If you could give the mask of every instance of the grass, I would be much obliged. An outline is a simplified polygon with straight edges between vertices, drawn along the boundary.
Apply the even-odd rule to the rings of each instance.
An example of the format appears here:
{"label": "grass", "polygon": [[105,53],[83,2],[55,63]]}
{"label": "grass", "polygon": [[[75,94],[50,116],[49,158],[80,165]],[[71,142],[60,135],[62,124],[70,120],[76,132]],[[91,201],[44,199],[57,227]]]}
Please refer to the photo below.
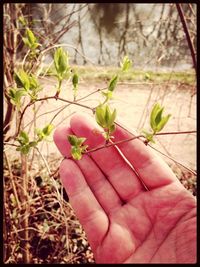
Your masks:
{"label": "grass", "polygon": [[[159,72],[152,71],[148,71],[137,69],[132,68],[132,69],[124,73],[120,73],[120,77],[119,81],[122,82],[128,81],[135,82],[154,82],[159,83],[166,82],[170,81],[171,82],[181,83],[189,85],[195,85],[196,81],[196,78],[194,70],[182,71],[177,72],[173,71]],[[72,69],[76,71],[81,79],[87,81],[108,81],[115,75],[120,72],[120,68],[114,67],[91,66],[72,66]],[[54,66],[51,66],[49,70],[48,70],[46,65],[42,70],[42,74],[46,73],[47,76],[55,76],[56,72]]]}

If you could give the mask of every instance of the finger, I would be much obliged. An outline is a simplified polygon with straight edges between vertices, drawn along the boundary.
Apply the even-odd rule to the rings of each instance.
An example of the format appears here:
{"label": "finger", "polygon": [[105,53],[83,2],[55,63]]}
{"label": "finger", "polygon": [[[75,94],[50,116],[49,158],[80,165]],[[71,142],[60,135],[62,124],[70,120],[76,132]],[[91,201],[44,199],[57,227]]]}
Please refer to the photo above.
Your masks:
{"label": "finger", "polygon": [[[91,153],[91,156],[103,172],[108,178],[110,182],[117,192],[120,197],[124,202],[128,201],[135,196],[145,188],[143,186],[133,171],[130,167],[125,161],[114,146],[110,147],[107,147],[96,151]],[[72,131],[76,134],[82,136],[86,137],[87,139],[86,143],[88,144],[90,149],[102,146],[105,142],[105,141],[101,134],[97,134],[94,130],[97,126],[94,120],[79,114],[75,114],[71,119],[70,123]]]}
{"label": "finger", "polygon": [[[153,152],[151,148],[145,145],[142,141],[138,139],[134,139],[134,140],[127,142],[122,143],[117,145],[128,160],[133,166],[147,187],[151,189],[166,185],[177,180],[176,176],[174,174],[167,164],[159,157]],[[114,133],[114,142],[116,142],[127,139],[133,137],[130,133],[123,128],[117,125],[116,129]]]}
{"label": "finger", "polygon": [[87,182],[93,193],[104,210],[108,215],[110,213],[117,208],[121,207],[122,203],[120,198],[115,190],[110,183],[105,177],[104,175],[99,168],[95,163],[88,155],[84,155],[81,160],[80,160],[76,162],[79,167],[81,170]]}
{"label": "finger", "polygon": [[[116,208],[121,206],[122,203],[120,199],[115,190],[98,167],[94,162],[89,156],[85,155],[86,156],[83,156],[81,160],[76,161],[76,163],[79,167],[84,175],[85,179],[92,191],[98,201],[107,214],[109,213]],[[71,147],[67,139],[67,135],[70,134],[74,134],[68,126],[63,126],[65,127],[60,127],[55,130],[54,135],[54,141],[63,156],[68,157],[70,156],[70,151]]]}
{"label": "finger", "polygon": [[95,250],[100,244],[104,236],[108,229],[108,219],[104,211],[101,207],[88,185],[85,180],[84,177],[79,168],[72,160],[64,159],[60,166],[60,176],[64,187],[68,194],[70,202],[86,233],[91,247]]}

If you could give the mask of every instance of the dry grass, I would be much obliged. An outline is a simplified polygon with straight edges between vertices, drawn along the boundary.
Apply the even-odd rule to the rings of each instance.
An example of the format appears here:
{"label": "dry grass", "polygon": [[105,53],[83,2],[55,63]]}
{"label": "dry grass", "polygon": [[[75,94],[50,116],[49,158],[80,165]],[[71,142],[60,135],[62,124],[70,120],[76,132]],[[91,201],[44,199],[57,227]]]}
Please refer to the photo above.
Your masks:
{"label": "dry grass", "polygon": [[[12,263],[17,264],[24,263],[24,249],[26,241],[23,238],[24,228],[22,227],[26,212],[24,207],[28,208],[28,238],[30,262],[35,264],[42,263],[94,263],[94,258],[83,229],[76,217],[68,201],[68,197],[61,184],[57,170],[58,164],[58,158],[52,157],[49,161],[49,166],[51,166],[51,170],[54,174],[51,178],[47,172],[45,167],[38,167],[33,161],[29,175],[28,205],[21,200],[21,165],[18,159],[10,162],[12,175],[6,166],[4,166],[4,205],[5,209],[4,220],[4,263]],[[196,177],[190,173],[181,168],[173,164],[172,168],[183,185],[194,195],[196,195]],[[17,192],[14,194],[11,176],[14,182]],[[18,203],[17,203],[15,195],[17,193]]]}

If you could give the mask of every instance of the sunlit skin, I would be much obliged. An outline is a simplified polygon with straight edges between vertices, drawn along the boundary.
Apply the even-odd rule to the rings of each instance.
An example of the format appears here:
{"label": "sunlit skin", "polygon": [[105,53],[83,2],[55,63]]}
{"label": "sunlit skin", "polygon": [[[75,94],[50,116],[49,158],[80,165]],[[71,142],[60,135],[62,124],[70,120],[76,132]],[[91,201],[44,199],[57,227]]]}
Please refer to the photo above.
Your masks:
{"label": "sunlit skin", "polygon": [[[142,141],[136,139],[130,142],[122,143],[117,146],[124,155],[123,157],[115,147],[104,148],[83,156],[81,160],[64,159],[60,166],[60,174],[61,180],[69,196],[70,202],[86,233],[94,255],[96,263],[196,263],[196,199],[190,192],[185,189],[165,162],[154,153],[151,148],[145,145]],[[86,144],[91,148],[101,146],[106,142],[100,133],[101,129],[93,119],[88,116],[77,114],[71,118],[69,126],[63,126],[56,129],[54,135],[54,140],[61,154],[66,158],[70,158],[70,145],[67,140],[67,135],[72,134],[87,138]],[[132,137],[127,131],[118,126],[114,134],[114,142]],[[129,161],[128,164],[124,157]],[[134,171],[130,164],[134,167]]]}

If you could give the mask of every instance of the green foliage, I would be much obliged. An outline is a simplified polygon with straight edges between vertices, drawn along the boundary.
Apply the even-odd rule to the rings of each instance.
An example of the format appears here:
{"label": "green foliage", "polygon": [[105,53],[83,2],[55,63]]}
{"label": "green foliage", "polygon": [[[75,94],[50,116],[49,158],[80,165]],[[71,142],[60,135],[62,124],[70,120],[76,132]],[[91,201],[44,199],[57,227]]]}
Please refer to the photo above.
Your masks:
{"label": "green foliage", "polygon": [[10,102],[18,108],[16,109],[20,109],[21,105],[21,99],[23,95],[24,97],[27,93],[26,90],[23,89],[11,88],[8,93],[8,95],[10,98]]}
{"label": "green foliage", "polygon": [[30,142],[29,137],[26,131],[20,131],[19,135],[16,140],[19,142],[19,146],[16,150],[21,152],[24,154],[28,154],[31,148],[36,147],[38,143],[44,139],[46,139],[51,133],[54,127],[52,124],[47,124],[42,130],[40,129],[36,129],[37,137],[38,137],[37,140],[31,141]]}
{"label": "green foliage", "polygon": [[111,80],[108,87],[108,91],[113,92],[117,84],[118,80],[118,75],[115,75]]}
{"label": "green foliage", "polygon": [[82,137],[78,137],[75,135],[68,135],[68,140],[71,145],[71,153],[72,157],[76,160],[80,160],[82,157],[82,155],[86,150],[88,146],[87,145],[83,145],[84,141],[85,143],[86,138]]}
{"label": "green foliage", "polygon": [[37,144],[33,142],[31,142],[29,141],[29,137],[27,133],[25,131],[21,131],[19,134],[18,139],[17,137],[17,141],[18,141],[20,145],[16,150],[19,151],[24,154],[28,154],[30,150],[30,148],[36,146]]}
{"label": "green foliage", "polygon": [[8,94],[11,100],[11,102],[12,104],[17,106],[18,110],[21,106],[21,97],[27,95],[28,95],[32,98],[30,99],[33,100],[37,99],[37,95],[38,93],[41,89],[41,87],[37,79],[33,74],[29,74],[23,70],[21,69],[14,73],[14,79],[16,83],[17,88],[12,88],[10,89]]}
{"label": "green foliage", "polygon": [[24,27],[28,25],[28,23],[24,16],[20,16],[18,19],[19,21]]}
{"label": "green foliage", "polygon": [[51,124],[49,124],[47,125],[42,129],[38,129],[37,127],[36,132],[36,133],[38,137],[37,143],[38,142],[42,141],[42,140],[47,138],[52,132],[52,131],[54,128],[55,127]]}
{"label": "green foliage", "polygon": [[27,28],[25,33],[25,37],[22,37],[22,39],[25,45],[31,50],[35,52],[36,48],[41,45],[37,42],[37,39],[32,31],[28,28]]}
{"label": "green foliage", "polygon": [[69,74],[70,70],[69,62],[68,53],[64,51],[62,47],[58,47],[54,54],[54,64],[56,72],[56,74],[58,81],[58,86],[56,95],[58,98],[58,96],[60,92],[63,79],[65,79],[66,75]]}
{"label": "green foliage", "polygon": [[111,134],[113,133],[115,129],[115,125],[114,122],[116,118],[116,109],[112,112],[107,104],[106,105],[100,104],[96,109],[95,114],[95,118],[98,124],[103,128],[104,128],[105,132],[105,136],[106,140],[109,140],[111,138]]}
{"label": "green foliage", "polygon": [[122,59],[124,60],[120,63],[121,69],[121,70],[125,72],[129,70],[130,69],[132,65],[132,61],[127,57],[129,56],[126,56]]}
{"label": "green foliage", "polygon": [[164,117],[162,116],[164,109],[164,107],[161,107],[159,103],[156,103],[153,108],[151,112],[150,119],[150,124],[152,129],[154,133],[159,132],[162,130],[168,121],[171,115],[170,114]]}
{"label": "green foliage", "polygon": [[64,74],[70,70],[69,63],[68,53],[65,52],[62,47],[61,47],[57,48],[57,49],[54,54],[54,63],[58,78],[61,80],[64,78]]}
{"label": "green foliage", "polygon": [[171,116],[171,114],[166,115],[168,116],[163,117],[163,115],[164,107],[161,107],[159,103],[156,103],[153,107],[150,116],[150,124],[152,132],[150,132],[150,133],[145,130],[143,130],[143,134],[144,133],[146,138],[148,142],[155,142],[153,139],[153,137],[154,135],[162,130],[168,121]]}
{"label": "green foliage", "polygon": [[73,90],[74,100],[76,99],[78,87],[79,77],[75,72],[72,77]]}
{"label": "green foliage", "polygon": [[14,73],[14,79],[18,88],[23,88],[27,91],[29,90],[30,86],[29,76],[24,70],[20,69],[19,71]]}

